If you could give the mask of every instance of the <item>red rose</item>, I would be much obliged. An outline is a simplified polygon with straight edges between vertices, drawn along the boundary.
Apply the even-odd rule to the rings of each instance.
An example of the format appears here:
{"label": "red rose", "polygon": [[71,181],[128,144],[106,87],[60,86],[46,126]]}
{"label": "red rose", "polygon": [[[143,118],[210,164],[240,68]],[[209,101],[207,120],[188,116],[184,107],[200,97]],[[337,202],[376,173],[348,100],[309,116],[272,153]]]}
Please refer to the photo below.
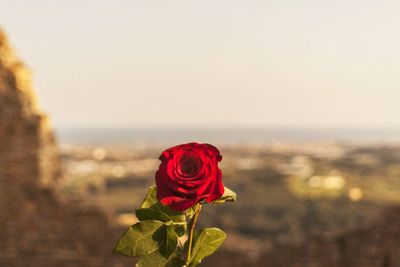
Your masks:
{"label": "red rose", "polygon": [[209,144],[188,143],[176,146],[168,149],[163,152],[160,157],[161,163],[159,169],[156,173],[157,197],[162,204],[169,206],[175,210],[185,210],[204,200],[210,203],[223,195],[224,191],[224,186],[222,182],[222,173],[218,166],[218,162],[222,160],[219,150],[215,147]]}

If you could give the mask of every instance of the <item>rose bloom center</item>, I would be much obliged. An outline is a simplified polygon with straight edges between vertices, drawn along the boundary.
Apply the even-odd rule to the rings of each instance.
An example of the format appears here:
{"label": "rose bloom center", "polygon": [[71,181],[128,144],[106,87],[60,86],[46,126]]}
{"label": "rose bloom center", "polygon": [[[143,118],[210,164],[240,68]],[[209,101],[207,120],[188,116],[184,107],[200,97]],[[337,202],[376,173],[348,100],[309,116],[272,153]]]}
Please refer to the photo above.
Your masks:
{"label": "rose bloom center", "polygon": [[191,157],[189,158],[183,159],[181,163],[181,168],[182,172],[188,175],[194,175],[198,172],[200,163],[195,158]]}

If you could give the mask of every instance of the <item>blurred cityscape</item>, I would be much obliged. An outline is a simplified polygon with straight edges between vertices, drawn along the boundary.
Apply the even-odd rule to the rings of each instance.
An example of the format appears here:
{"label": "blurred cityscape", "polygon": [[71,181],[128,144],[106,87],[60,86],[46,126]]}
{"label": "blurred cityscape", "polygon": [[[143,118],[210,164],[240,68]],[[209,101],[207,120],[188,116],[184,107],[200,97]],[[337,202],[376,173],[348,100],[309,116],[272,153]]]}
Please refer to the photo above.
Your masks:
{"label": "blurred cityscape", "polygon": [[[316,235],[328,238],[352,229],[361,229],[377,221],[387,209],[400,203],[400,145],[364,144],[344,144],[332,142],[310,142],[306,143],[272,142],[257,144],[236,144],[224,145],[220,147],[223,157],[220,166],[223,172],[223,182],[238,193],[238,202],[233,204],[215,205],[205,208],[200,220],[201,225],[218,225],[228,232],[228,238],[223,249],[244,253],[255,258],[277,246],[300,244]],[[128,146],[116,145],[61,145],[62,161],[65,179],[62,181],[61,190],[66,197],[73,198],[78,196],[89,203],[106,211],[121,227],[135,223],[134,209],[140,205],[149,185],[154,184],[154,174],[159,164],[158,155],[167,147],[159,145],[142,144]]]}

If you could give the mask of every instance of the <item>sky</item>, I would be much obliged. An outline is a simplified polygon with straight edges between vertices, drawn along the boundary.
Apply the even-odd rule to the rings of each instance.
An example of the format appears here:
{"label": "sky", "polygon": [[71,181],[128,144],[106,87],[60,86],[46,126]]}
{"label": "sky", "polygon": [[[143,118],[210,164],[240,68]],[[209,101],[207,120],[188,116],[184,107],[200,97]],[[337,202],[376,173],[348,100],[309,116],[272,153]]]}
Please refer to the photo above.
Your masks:
{"label": "sky", "polygon": [[243,127],[378,127],[400,128],[400,1],[340,0],[291,0],[248,0],[244,1],[228,0],[197,1],[191,0],[136,0],[82,1],[74,0],[42,1],[0,0],[0,26],[7,32],[18,55],[33,71],[35,86],[42,108],[49,114],[56,128],[125,127]]}

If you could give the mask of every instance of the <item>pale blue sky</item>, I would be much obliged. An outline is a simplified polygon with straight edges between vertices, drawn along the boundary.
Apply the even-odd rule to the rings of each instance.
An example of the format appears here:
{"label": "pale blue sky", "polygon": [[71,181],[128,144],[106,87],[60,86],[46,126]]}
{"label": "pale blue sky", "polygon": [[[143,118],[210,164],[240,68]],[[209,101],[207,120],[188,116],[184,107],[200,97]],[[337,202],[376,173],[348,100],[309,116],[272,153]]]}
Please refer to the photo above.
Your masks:
{"label": "pale blue sky", "polygon": [[179,0],[73,1],[42,1],[0,0],[0,26],[6,30],[20,57],[33,69],[35,86],[42,106],[51,116],[56,127],[162,127],[166,126],[193,127],[227,127],[231,126],[252,127],[297,126],[338,127],[400,127],[400,1],[337,0],[291,1]]}

